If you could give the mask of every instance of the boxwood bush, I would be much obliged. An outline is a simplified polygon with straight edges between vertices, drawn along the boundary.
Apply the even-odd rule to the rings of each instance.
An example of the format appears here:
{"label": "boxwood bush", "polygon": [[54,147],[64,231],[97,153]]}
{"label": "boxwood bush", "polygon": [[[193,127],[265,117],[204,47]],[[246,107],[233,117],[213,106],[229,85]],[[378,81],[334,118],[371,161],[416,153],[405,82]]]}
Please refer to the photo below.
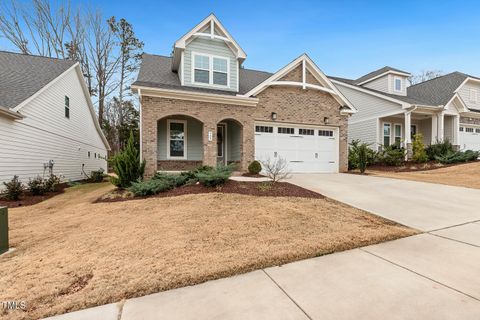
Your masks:
{"label": "boxwood bush", "polygon": [[259,161],[255,160],[253,161],[252,161],[248,167],[248,170],[250,174],[255,175],[260,173],[262,169],[261,163]]}

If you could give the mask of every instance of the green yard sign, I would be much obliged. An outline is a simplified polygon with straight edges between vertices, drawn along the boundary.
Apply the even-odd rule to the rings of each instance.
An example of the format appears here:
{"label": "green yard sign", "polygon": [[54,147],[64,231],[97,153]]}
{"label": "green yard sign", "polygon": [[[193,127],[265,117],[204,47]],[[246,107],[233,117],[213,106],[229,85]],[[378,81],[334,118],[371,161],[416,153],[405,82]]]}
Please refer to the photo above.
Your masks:
{"label": "green yard sign", "polygon": [[0,254],[5,252],[8,251],[9,247],[8,228],[8,208],[6,207],[0,207]]}

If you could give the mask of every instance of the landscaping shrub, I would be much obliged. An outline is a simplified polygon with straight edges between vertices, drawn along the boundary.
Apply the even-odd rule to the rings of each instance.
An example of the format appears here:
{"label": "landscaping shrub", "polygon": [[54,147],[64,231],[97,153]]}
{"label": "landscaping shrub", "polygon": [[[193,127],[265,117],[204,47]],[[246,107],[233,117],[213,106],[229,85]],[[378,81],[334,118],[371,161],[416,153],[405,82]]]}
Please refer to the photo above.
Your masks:
{"label": "landscaping shrub", "polygon": [[391,145],[389,146],[384,148],[380,153],[378,158],[379,162],[385,165],[390,166],[398,166],[402,165],[405,161],[405,150],[403,147],[399,147],[395,145]]}
{"label": "landscaping shrub", "polygon": [[61,177],[57,176],[53,174],[50,174],[49,178],[45,180],[44,181],[45,192],[53,192],[57,191],[57,188],[61,181]]}
{"label": "landscaping shrub", "polygon": [[477,160],[479,158],[480,154],[478,151],[467,150],[465,151],[460,151],[449,153],[445,155],[441,156],[436,156],[435,159],[439,162],[443,164],[449,164],[465,162]]}
{"label": "landscaping shrub", "polygon": [[91,171],[90,176],[90,182],[97,183],[102,182],[104,177],[104,170],[103,168],[99,168],[101,169],[95,171]]}
{"label": "landscaping shrub", "polygon": [[173,188],[172,184],[162,179],[153,179],[146,181],[132,182],[128,190],[137,196],[141,196],[154,195],[163,192],[167,191]]}
{"label": "landscaping shrub", "polygon": [[413,150],[412,159],[413,161],[419,163],[423,163],[428,161],[428,156],[425,150],[425,146],[423,142],[423,135],[419,133],[420,134],[415,134],[414,137],[412,144],[412,152]]}
{"label": "landscaping shrub", "polygon": [[279,157],[272,160],[269,158],[262,162],[263,167],[266,175],[273,183],[275,183],[281,180],[287,179],[290,175],[290,170],[288,165],[288,161],[285,158]]}
{"label": "landscaping shrub", "polygon": [[369,147],[370,145],[366,143],[361,143],[360,140],[353,140],[350,144],[348,158],[348,170],[358,169],[362,166],[360,163],[359,153],[361,152],[363,153],[363,157],[362,161],[364,162],[363,165],[368,166],[373,165],[376,161],[377,157],[377,153]]}
{"label": "landscaping shrub", "polygon": [[438,141],[434,144],[429,145],[426,149],[427,157],[428,155],[429,160],[436,160],[436,157],[442,157],[455,152],[454,148],[450,141],[447,139],[443,141]]}
{"label": "landscaping shrub", "polygon": [[222,185],[228,181],[234,169],[230,164],[229,166],[220,166],[214,169],[202,172],[197,173],[196,176],[200,183],[206,186],[210,187],[214,187]]}
{"label": "landscaping shrub", "polygon": [[178,187],[183,185],[186,184],[186,183],[189,178],[187,175],[177,174],[156,173],[152,179],[155,180],[162,180],[169,184],[173,187]]}
{"label": "landscaping shrub", "polygon": [[19,178],[16,174],[10,182],[4,182],[5,188],[6,186],[5,198],[9,200],[19,200],[21,195],[23,194],[24,190],[23,184],[19,181]]}
{"label": "landscaping shrub", "polygon": [[37,176],[37,177],[33,179],[29,179],[28,186],[28,188],[31,194],[34,195],[42,195],[46,193],[47,191],[45,187],[45,183],[43,178],[39,176]]}
{"label": "landscaping shrub", "polygon": [[253,161],[252,161],[248,167],[248,170],[250,174],[255,175],[259,174],[261,172],[262,168],[261,163],[259,161],[255,160]]}
{"label": "landscaping shrub", "polygon": [[214,170],[214,168],[210,166],[203,165],[196,168],[196,169],[184,172],[181,173],[181,175],[186,177],[188,182],[189,180],[191,183],[199,181],[198,180],[196,176],[198,173],[202,173],[207,172]]}
{"label": "landscaping shrub", "polygon": [[135,147],[134,136],[132,131],[131,133],[125,149],[114,156],[111,161],[112,167],[117,176],[111,178],[111,182],[116,186],[120,188],[128,188],[132,183],[143,179],[144,170],[145,166],[145,161],[140,162],[140,154],[139,150]]}

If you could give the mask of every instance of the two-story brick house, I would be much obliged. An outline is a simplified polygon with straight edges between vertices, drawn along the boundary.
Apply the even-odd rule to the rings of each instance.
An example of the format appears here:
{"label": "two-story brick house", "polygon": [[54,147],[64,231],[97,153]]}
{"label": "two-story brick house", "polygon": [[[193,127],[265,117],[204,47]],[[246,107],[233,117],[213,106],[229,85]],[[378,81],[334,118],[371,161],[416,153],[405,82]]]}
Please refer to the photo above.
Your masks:
{"label": "two-story brick house", "polygon": [[138,78],[132,87],[141,99],[141,157],[146,160],[146,175],[150,176],[158,170],[186,170],[202,164],[210,165],[238,163],[240,169],[245,171],[249,163],[255,159],[263,160],[281,157],[287,159],[291,172],[338,172],[347,170],[347,128],[349,115],[355,112],[355,108],[332,83],[306,54],[300,56],[274,74],[261,71],[247,69],[242,67],[247,55],[216,17],[212,14],[175,42],[171,56],[144,55]]}

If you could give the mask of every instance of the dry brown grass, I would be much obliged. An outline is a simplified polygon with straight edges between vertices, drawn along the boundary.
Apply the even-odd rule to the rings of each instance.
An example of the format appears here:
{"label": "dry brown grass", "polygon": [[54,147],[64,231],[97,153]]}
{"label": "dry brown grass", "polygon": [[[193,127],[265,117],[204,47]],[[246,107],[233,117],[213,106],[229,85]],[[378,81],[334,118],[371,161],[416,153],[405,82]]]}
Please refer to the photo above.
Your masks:
{"label": "dry brown grass", "polygon": [[1,300],[27,300],[27,312],[17,311],[0,316],[11,319],[29,319],[62,313],[183,286],[270,266],[414,234],[413,230],[328,199],[275,198],[215,193],[112,203],[91,204],[95,199],[113,188],[106,184],[80,186],[69,189],[63,194],[34,206],[10,210],[11,244],[17,251],[7,256],[0,257],[0,276]]}
{"label": "dry brown grass", "polygon": [[375,171],[366,171],[370,175],[401,179],[418,181],[442,184],[456,186],[480,189],[480,162],[472,162],[474,163],[462,164],[432,170],[411,172],[397,172]]}

